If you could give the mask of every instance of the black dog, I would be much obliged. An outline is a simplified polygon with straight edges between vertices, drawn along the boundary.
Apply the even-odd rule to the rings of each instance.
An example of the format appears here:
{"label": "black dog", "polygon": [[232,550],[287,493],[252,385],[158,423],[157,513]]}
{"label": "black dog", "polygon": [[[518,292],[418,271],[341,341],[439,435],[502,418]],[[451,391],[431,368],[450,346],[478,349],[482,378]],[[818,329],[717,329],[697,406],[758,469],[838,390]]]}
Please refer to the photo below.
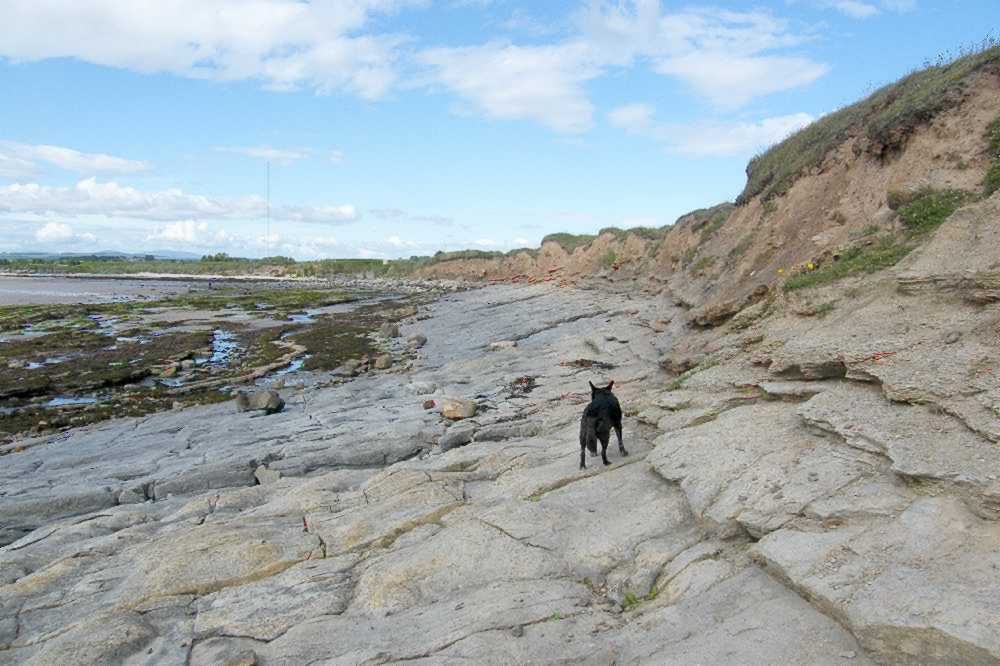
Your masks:
{"label": "black dog", "polygon": [[580,469],[586,469],[584,449],[588,449],[593,456],[597,453],[596,444],[599,439],[602,445],[601,455],[604,465],[610,465],[606,453],[612,427],[615,431],[618,439],[619,450],[622,456],[629,455],[622,443],[622,411],[618,400],[612,392],[614,382],[612,381],[604,388],[599,388],[590,383],[592,399],[584,411],[581,421],[580,434],[581,453],[580,458]]}

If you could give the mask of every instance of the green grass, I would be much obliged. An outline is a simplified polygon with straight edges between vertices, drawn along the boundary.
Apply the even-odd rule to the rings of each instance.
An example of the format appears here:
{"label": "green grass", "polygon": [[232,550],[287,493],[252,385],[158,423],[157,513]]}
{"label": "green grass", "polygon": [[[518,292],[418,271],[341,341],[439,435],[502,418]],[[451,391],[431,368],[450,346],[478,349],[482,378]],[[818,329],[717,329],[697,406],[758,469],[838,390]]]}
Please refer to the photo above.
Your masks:
{"label": "green grass", "polygon": [[828,284],[856,274],[871,274],[895,264],[909,253],[914,246],[910,243],[886,236],[869,246],[856,246],[846,251],[839,260],[823,266],[813,271],[805,272],[790,277],[783,286],[786,291],[791,291]]}
{"label": "green grass", "polygon": [[[975,195],[959,190],[935,190],[926,188],[916,192],[897,196],[892,202],[898,206],[897,212],[907,230],[901,235],[880,237],[870,244],[862,244],[851,247],[836,261],[822,266],[814,271],[803,272],[789,278],[784,285],[786,292],[828,284],[853,275],[874,273],[894,265],[914,249],[921,239],[938,227],[961,206],[975,199]],[[866,237],[878,229],[868,226],[861,235]]]}
{"label": "green grass", "polygon": [[554,242],[564,249],[567,253],[571,253],[580,247],[588,244],[597,237],[593,235],[583,234],[557,233],[546,235],[542,240],[542,244],[549,242]]}
{"label": "green grass", "polygon": [[716,256],[705,256],[700,259],[691,267],[691,271],[695,273],[705,270],[714,265],[717,260]]}
{"label": "green grass", "polygon": [[697,255],[698,249],[697,247],[692,247],[685,251],[685,252],[682,256],[681,261],[682,267],[686,267],[690,265],[694,260],[695,256]]}
{"label": "green grass", "polygon": [[1000,189],[1000,158],[996,158],[987,173],[985,177],[983,185],[985,194],[988,197]]}
{"label": "green grass", "polygon": [[753,237],[749,235],[743,238],[732,248],[728,254],[729,261],[735,261],[741,258],[751,246],[753,242]]}
{"label": "green grass", "polygon": [[654,241],[661,240],[667,231],[663,228],[648,227],[642,226],[638,226],[627,229],[625,233],[633,235],[645,240]]}
{"label": "green grass", "polygon": [[993,161],[984,179],[983,187],[985,195],[989,196],[1000,189],[1000,115],[989,125],[987,134],[989,143],[988,151]]}
{"label": "green grass", "polygon": [[609,268],[616,263],[617,259],[617,253],[613,250],[609,250],[601,257],[600,264],[605,268]]}
{"label": "green grass", "polygon": [[626,611],[639,604],[641,600],[631,591],[627,591],[624,595],[621,604],[621,608]]}
{"label": "green grass", "polygon": [[815,310],[815,316],[822,318],[834,311],[836,308],[836,300],[825,302],[817,306]]}
{"label": "green grass", "polygon": [[787,191],[798,177],[810,169],[819,165],[828,153],[849,138],[852,129],[864,126],[870,145],[869,150],[883,157],[897,152],[905,143],[913,129],[932,120],[936,115],[954,105],[970,75],[1000,61],[1000,47],[992,40],[987,40],[974,52],[950,62],[931,65],[877,91],[865,99],[827,115],[753,158],[747,166],[748,180],[747,185],[737,199],[737,204],[745,204],[758,194],[766,201]]}
{"label": "green grass", "polygon": [[700,243],[704,243],[713,237],[717,231],[721,228],[728,218],[731,211],[725,210],[720,210],[713,215],[701,230]]}
{"label": "green grass", "polygon": [[936,190],[925,188],[915,193],[909,202],[902,206],[897,211],[903,223],[910,232],[917,234],[926,234],[941,225],[953,212],[972,198],[972,194],[959,190]]}

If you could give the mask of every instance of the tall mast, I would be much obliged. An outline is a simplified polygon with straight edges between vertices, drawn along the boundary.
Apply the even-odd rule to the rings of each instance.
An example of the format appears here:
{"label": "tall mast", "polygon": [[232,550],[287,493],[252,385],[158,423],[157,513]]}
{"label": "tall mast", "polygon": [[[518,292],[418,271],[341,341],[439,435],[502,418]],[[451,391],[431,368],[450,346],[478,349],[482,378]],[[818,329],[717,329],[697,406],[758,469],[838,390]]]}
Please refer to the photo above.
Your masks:
{"label": "tall mast", "polygon": [[266,163],[266,212],[265,235],[265,256],[270,256],[269,244],[270,242],[269,234],[270,218],[270,162],[269,159]]}

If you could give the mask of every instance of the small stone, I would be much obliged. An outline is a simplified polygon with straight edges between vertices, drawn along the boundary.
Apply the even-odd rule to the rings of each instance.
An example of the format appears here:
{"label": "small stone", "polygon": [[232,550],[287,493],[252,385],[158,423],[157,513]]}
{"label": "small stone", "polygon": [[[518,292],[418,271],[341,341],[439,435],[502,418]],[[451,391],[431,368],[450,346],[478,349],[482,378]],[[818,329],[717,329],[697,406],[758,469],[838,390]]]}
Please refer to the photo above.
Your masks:
{"label": "small stone", "polygon": [[235,399],[236,408],[237,412],[243,412],[255,410],[262,410],[267,414],[273,414],[283,410],[285,403],[278,392],[274,390],[264,390],[251,393],[246,393],[242,391],[237,392]]}
{"label": "small stone", "polygon": [[458,420],[473,417],[476,412],[476,404],[468,400],[456,398],[445,398],[441,403],[441,412],[444,417],[453,420]]}
{"label": "small stone", "polygon": [[400,332],[398,324],[391,322],[386,322],[379,328],[380,335],[387,338],[396,338],[400,336]]}
{"label": "small stone", "polygon": [[517,346],[517,342],[512,340],[504,340],[490,343],[489,348],[490,351],[496,351],[515,348]]}
{"label": "small stone", "polygon": [[375,358],[374,365],[375,369],[383,370],[391,367],[393,360],[391,355],[387,354],[381,354]]}
{"label": "small stone", "polygon": [[410,348],[415,349],[419,349],[423,347],[426,343],[428,339],[423,335],[419,334],[415,334],[407,337],[407,343]]}
{"label": "small stone", "polygon": [[511,635],[516,638],[524,637],[524,627],[521,625],[517,625],[512,627],[510,631]]}
{"label": "small stone", "polygon": [[195,368],[196,362],[190,359],[186,359],[181,362],[181,369],[185,370],[189,370]]}
{"label": "small stone", "polygon": [[945,344],[953,344],[959,341],[961,337],[961,333],[957,331],[953,331],[948,333],[944,340]]}
{"label": "small stone", "polygon": [[423,409],[428,410],[432,409],[436,406],[436,402],[432,399],[428,399],[423,402]]}
{"label": "small stone", "polygon": [[853,659],[857,656],[855,651],[844,651],[839,653],[839,656],[845,659]]}

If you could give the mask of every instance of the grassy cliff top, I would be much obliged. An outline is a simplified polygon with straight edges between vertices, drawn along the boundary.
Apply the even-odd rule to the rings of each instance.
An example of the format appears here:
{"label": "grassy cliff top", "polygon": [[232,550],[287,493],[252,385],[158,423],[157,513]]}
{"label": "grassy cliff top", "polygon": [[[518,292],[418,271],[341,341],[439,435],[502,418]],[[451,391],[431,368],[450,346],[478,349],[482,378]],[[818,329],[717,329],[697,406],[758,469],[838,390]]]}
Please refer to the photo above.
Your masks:
{"label": "grassy cliff top", "polygon": [[972,75],[990,66],[1000,66],[1000,48],[993,39],[988,39],[974,52],[952,61],[928,66],[876,91],[867,98],[823,117],[752,159],[747,166],[748,182],[736,202],[741,205],[759,195],[766,200],[782,194],[789,189],[796,179],[809,169],[820,164],[825,156],[849,137],[853,130],[860,129],[867,135],[871,148],[880,156],[890,155],[901,148],[913,129],[932,120],[939,113],[951,107],[959,101]]}

